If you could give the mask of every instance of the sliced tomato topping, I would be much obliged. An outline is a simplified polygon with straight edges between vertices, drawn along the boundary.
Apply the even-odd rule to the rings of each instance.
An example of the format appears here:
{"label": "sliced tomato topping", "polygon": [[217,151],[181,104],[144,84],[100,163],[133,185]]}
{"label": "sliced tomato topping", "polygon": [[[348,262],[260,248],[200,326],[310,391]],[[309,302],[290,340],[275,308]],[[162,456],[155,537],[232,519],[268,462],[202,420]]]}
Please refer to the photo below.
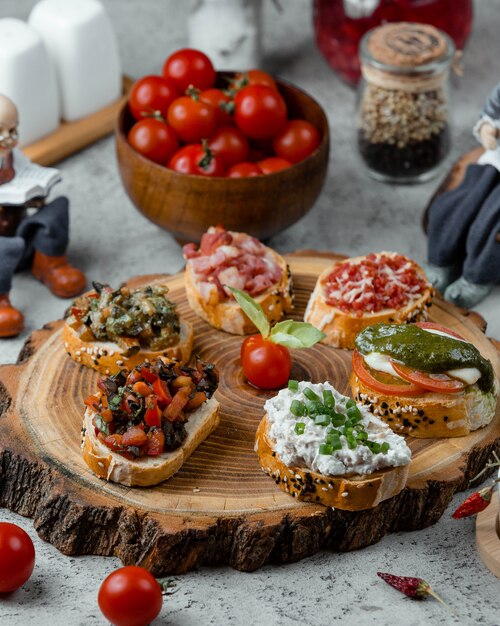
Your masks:
{"label": "sliced tomato topping", "polygon": [[429,391],[445,393],[457,393],[463,391],[465,387],[465,383],[457,379],[451,377],[443,373],[437,374],[432,374],[420,371],[395,361],[391,360],[391,364],[396,372],[405,380],[424,388]]}
{"label": "sliced tomato topping", "polygon": [[366,366],[363,356],[357,350],[353,350],[352,365],[355,373],[361,381],[375,391],[388,395],[409,396],[417,396],[426,393],[425,389],[413,383],[408,383],[398,384],[398,381],[394,384],[390,384],[379,381],[371,374]]}
{"label": "sliced tomato topping", "polygon": [[441,325],[437,323],[429,322],[417,322],[415,325],[425,330],[434,330],[445,333],[460,340],[465,341],[465,339],[459,334],[445,326]]}
{"label": "sliced tomato topping", "polygon": [[124,434],[122,438],[122,444],[124,447],[133,446],[141,446],[148,442],[148,437],[144,430],[137,426],[130,426]]}
{"label": "sliced tomato topping", "polygon": [[144,420],[148,426],[153,427],[157,426],[161,426],[161,418],[162,412],[158,405],[158,400],[156,396],[150,396],[147,401],[147,408],[144,416]]}

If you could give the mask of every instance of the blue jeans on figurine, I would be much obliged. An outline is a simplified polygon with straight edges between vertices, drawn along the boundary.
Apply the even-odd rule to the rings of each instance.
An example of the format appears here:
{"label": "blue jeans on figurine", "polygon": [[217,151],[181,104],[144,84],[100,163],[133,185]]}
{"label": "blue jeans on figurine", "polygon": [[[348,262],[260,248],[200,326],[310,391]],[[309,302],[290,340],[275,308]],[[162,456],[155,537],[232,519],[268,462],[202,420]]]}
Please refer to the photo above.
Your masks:
{"label": "blue jeans on figurine", "polygon": [[429,210],[428,233],[428,258],[429,264],[426,268],[428,278],[437,289],[445,294],[443,298],[460,306],[469,307],[476,305],[486,297],[495,285],[500,285],[500,148],[497,144],[500,127],[500,83],[492,90],[473,132],[486,150],[477,163],[468,166],[465,177],[459,187],[443,194],[434,201]]}

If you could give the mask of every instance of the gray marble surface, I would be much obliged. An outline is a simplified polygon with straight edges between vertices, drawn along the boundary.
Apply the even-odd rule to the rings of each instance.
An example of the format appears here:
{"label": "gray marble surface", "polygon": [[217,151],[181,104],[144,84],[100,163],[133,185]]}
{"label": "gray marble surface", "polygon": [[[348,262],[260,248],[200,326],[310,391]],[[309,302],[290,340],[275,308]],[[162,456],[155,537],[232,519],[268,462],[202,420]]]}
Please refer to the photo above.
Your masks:
{"label": "gray marble surface", "polygon": [[[167,599],[158,623],[187,626],[197,624],[245,624],[275,625],[344,623],[349,624],[500,624],[499,581],[484,567],[475,550],[475,520],[452,521],[450,513],[464,496],[458,495],[437,525],[418,532],[389,536],[373,547],[349,554],[323,553],[294,565],[266,568],[249,575],[223,568],[206,568],[179,578],[177,592]],[[438,181],[414,187],[389,186],[371,181],[360,167],[354,146],[355,93],[333,74],[315,48],[312,35],[310,3],[303,0],[286,0],[281,14],[269,0],[265,4],[265,68],[303,86],[325,107],[331,124],[332,150],[328,181],[314,209],[299,223],[274,238],[271,245],[284,252],[303,247],[333,250],[351,255],[392,248],[424,261],[426,242],[420,223],[423,209]],[[113,138],[108,138],[59,164],[64,178],[57,190],[71,198],[71,259],[86,271],[89,278],[115,284],[133,274],[176,271],[183,265],[178,245],[165,233],[138,215],[123,190],[117,172]],[[38,561],[32,579],[18,592],[0,600],[0,622],[9,626],[23,626],[33,621],[54,626],[104,623],[96,604],[97,589],[104,576],[120,564],[116,558],[66,557],[38,539],[30,521],[2,509],[0,519],[20,524],[34,537]],[[167,54],[185,44],[185,21],[188,3],[171,0],[108,0],[104,1],[117,33],[125,72],[135,77],[158,70]],[[480,0],[477,4],[475,27],[465,57],[465,76],[453,83],[455,131],[453,147],[448,163],[475,144],[470,132],[483,98],[499,75],[498,0]],[[12,362],[30,331],[61,315],[68,303],[55,298],[26,272],[16,276],[11,300],[26,314],[26,330],[20,338],[0,342],[0,362]],[[457,612],[453,616],[433,599],[418,602],[407,599],[376,578],[376,570],[425,577]],[[488,334],[500,339],[500,289],[477,308],[488,321]],[[1,0],[0,16],[26,17],[34,0]]]}

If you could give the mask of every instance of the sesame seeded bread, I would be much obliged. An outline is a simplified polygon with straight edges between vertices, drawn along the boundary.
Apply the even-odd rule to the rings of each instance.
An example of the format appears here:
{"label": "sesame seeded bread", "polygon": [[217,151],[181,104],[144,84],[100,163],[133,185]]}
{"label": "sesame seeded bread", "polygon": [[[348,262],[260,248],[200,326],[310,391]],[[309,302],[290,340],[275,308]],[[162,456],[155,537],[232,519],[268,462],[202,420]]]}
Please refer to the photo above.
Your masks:
{"label": "sesame seeded bread", "polygon": [[159,351],[153,351],[142,349],[129,356],[125,356],[126,350],[119,347],[117,343],[98,341],[82,341],[74,329],[66,323],[63,328],[63,337],[64,347],[69,356],[78,363],[96,370],[105,375],[115,374],[122,369],[132,370],[136,366],[146,361],[151,361],[156,358],[162,356],[172,359],[176,359],[183,363],[188,362],[191,356],[194,334],[192,325],[184,320],[180,320],[180,330],[179,341],[175,344]]}
{"label": "sesame seeded bread", "polygon": [[277,485],[285,492],[302,501],[312,502],[339,509],[354,511],[369,509],[396,495],[405,487],[409,469],[409,464],[380,470],[368,475],[354,475],[326,476],[304,467],[287,467],[273,449],[273,442],[268,435],[269,423],[265,414],[259,425],[256,435],[255,449],[259,457],[260,464],[264,472],[274,479]]}
{"label": "sesame seeded bread", "polygon": [[399,434],[408,434],[417,438],[434,438],[457,437],[467,435],[471,432],[489,424],[495,415],[496,395],[483,393],[475,385],[467,387],[465,392],[450,394],[429,392],[419,396],[410,397],[386,395],[373,390],[361,381],[354,372],[350,372],[350,384],[353,398],[386,423],[394,431]]}
{"label": "sesame seeded bread", "polygon": [[[343,311],[327,303],[326,298],[325,282],[335,266],[333,265],[323,271],[317,281],[306,308],[304,319],[326,334],[322,342],[339,348],[353,349],[356,336],[366,327],[378,323],[406,323],[422,321],[428,319],[428,309],[431,305],[434,291],[430,283],[418,299],[411,301],[405,306],[399,309],[387,308],[377,312],[364,312],[361,316]],[[423,279],[427,280],[423,269],[412,261],[417,272]],[[365,257],[355,257],[346,261],[357,262]]]}
{"label": "sesame seeded bread", "polygon": [[92,471],[100,478],[120,483],[127,486],[148,486],[155,485],[169,478],[178,471],[186,460],[194,451],[217,427],[219,423],[219,403],[212,397],[189,415],[189,419],[185,425],[187,433],[187,437],[179,448],[170,452],[166,452],[158,456],[144,456],[134,460],[129,460],[118,453],[114,452],[99,440],[95,434],[95,429],[92,423],[93,413],[89,407],[85,412],[82,433],[82,442],[83,458]]}
{"label": "sesame seeded bread", "polygon": [[[185,286],[188,302],[195,313],[215,328],[232,334],[245,335],[258,332],[255,326],[243,312],[241,308],[233,299],[220,302],[208,302],[201,296],[195,274],[188,260],[186,267],[185,276]],[[267,254],[272,257],[279,267],[283,270],[281,280],[270,289],[254,297],[255,301],[260,304],[271,325],[279,321],[284,314],[293,310],[293,294],[290,270],[283,257],[267,247]]]}

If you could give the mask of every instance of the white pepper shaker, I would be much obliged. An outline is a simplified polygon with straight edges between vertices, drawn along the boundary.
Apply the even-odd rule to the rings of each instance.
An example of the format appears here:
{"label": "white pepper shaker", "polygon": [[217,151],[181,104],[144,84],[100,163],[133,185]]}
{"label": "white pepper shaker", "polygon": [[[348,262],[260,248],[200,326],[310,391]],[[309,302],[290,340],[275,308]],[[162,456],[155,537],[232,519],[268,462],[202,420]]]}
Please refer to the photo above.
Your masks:
{"label": "white pepper shaker", "polygon": [[201,50],[208,55],[217,69],[230,70],[247,70],[261,67],[261,22],[262,0],[192,0],[188,23],[188,37],[190,46]]}
{"label": "white pepper shaker", "polygon": [[66,121],[73,121],[95,112],[119,98],[122,90],[121,67],[116,40],[111,23],[101,3],[97,0],[41,0],[34,7],[29,17],[29,23],[39,34],[46,46],[56,69],[60,92],[62,116]]}

